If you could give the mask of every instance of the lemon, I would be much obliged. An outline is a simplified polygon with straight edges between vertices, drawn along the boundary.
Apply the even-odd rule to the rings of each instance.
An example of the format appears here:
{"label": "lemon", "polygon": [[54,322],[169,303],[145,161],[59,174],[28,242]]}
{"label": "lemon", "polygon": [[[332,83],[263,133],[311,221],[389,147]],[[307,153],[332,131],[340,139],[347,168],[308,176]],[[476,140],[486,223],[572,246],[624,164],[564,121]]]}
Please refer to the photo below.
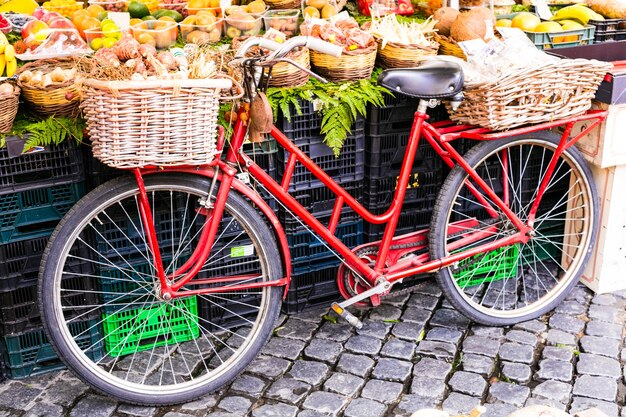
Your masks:
{"label": "lemon", "polygon": [[111,48],[117,41],[117,39],[115,38],[105,38],[102,43],[103,44],[102,46],[106,48]]}
{"label": "lemon", "polygon": [[102,48],[104,43],[102,38],[96,38],[92,40],[90,44],[91,49],[95,50],[96,51]]}

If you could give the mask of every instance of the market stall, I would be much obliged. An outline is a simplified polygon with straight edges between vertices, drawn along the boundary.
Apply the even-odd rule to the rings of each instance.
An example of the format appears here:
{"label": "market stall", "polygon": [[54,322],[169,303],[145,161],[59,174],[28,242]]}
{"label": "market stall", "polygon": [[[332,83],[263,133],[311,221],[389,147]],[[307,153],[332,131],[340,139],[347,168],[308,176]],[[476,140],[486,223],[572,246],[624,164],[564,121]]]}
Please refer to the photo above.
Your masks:
{"label": "market stall", "polygon": [[[523,29],[533,59],[546,59],[544,55],[534,55],[535,49],[552,51],[621,39],[623,17],[616,8],[602,4],[555,6],[552,18],[537,4],[539,17],[531,7],[498,0],[491,3],[460,1],[460,11],[435,1],[361,1],[345,4],[324,0],[287,1],[255,0],[247,4],[227,4],[215,0],[164,1],[96,1],[50,0],[40,6],[29,0],[11,0],[0,7],[0,74],[8,77],[0,83],[0,132],[0,205],[4,219],[0,225],[0,344],[8,377],[17,378],[62,368],[43,331],[37,305],[36,281],[43,252],[54,227],[83,195],[125,172],[111,168],[124,158],[140,164],[136,142],[117,149],[123,156],[104,154],[97,143],[92,150],[90,138],[110,129],[146,137],[167,135],[190,136],[218,111],[220,124],[227,136],[237,121],[249,124],[249,104],[223,99],[217,111],[217,96],[207,96],[207,108],[186,107],[179,102],[168,111],[158,83],[179,79],[206,79],[222,73],[236,80],[240,74],[228,65],[237,47],[254,35],[282,44],[298,33],[341,46],[343,54],[337,58],[302,46],[288,56],[298,67],[283,61],[264,73],[268,103],[273,112],[274,123],[323,170],[372,213],[383,214],[392,202],[418,99],[393,94],[376,83],[381,69],[415,67],[440,54],[462,62],[482,54],[489,39],[507,47],[507,28]],[[429,109],[430,122],[448,119],[494,129],[505,129],[585,112],[593,99],[598,74],[576,65],[551,64],[531,73],[522,73],[527,85],[516,79],[503,92],[501,83],[475,76],[475,88],[466,88],[467,99],[458,109],[441,105]],[[245,153],[277,181],[288,171],[293,176],[288,188],[294,198],[324,224],[335,221],[335,235],[352,248],[382,239],[383,225],[368,223],[346,207],[339,219],[332,220],[335,194],[302,166],[290,166],[290,154],[258,130],[244,146]],[[292,280],[282,309],[289,313],[328,303],[340,297],[337,279],[338,258],[264,189],[258,189],[283,223],[291,254]],[[417,152],[396,234],[428,228],[435,202],[449,169],[424,140]],[[550,97],[527,102],[512,114],[506,97],[515,87],[528,97],[540,96],[549,76],[563,83],[553,88],[572,99],[559,108]],[[112,326],[151,312],[140,308],[133,313],[107,312],[104,321]],[[195,300],[183,308],[202,318],[216,314],[211,305]],[[116,352],[114,341],[130,336],[114,331],[103,340],[106,352]],[[127,82],[128,97],[102,87],[108,82]],[[469,150],[473,142],[459,139],[453,145],[461,154]],[[150,121],[147,132],[145,119],[164,106],[167,114]],[[563,93],[572,87],[563,76],[578,77],[575,93]],[[194,329],[173,329],[182,337],[194,338]],[[301,69],[309,69],[332,82],[324,84]],[[75,290],[85,290],[83,304],[91,292],[79,281]],[[149,265],[140,262],[132,267],[149,273]],[[83,318],[76,326],[94,327],[91,321]],[[260,45],[249,56],[268,53]],[[234,89],[221,98],[231,99],[239,95]],[[488,110],[500,106],[505,109],[495,116]],[[214,137],[219,128],[210,124],[207,128]],[[505,68],[495,65],[494,80]],[[552,256],[550,244],[545,246],[546,259]],[[98,333],[88,333],[85,340],[99,338]],[[129,226],[120,233],[133,235]],[[567,193],[565,185],[554,193]],[[98,274],[112,274],[103,267]]]}

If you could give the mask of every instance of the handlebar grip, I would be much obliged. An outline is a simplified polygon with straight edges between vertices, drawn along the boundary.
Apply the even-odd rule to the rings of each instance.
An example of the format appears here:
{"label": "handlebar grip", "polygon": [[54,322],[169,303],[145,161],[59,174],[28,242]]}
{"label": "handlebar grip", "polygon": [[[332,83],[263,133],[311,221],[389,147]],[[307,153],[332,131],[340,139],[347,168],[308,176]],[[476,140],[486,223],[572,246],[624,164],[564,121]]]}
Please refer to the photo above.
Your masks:
{"label": "handlebar grip", "polygon": [[307,42],[305,46],[312,50],[322,53],[330,55],[336,57],[338,57],[342,55],[343,48],[341,46],[335,45],[317,38],[311,37],[307,37]]}
{"label": "handlebar grip", "polygon": [[261,37],[258,46],[261,48],[268,49],[272,51],[279,49],[282,45],[274,41],[268,39],[262,38]]}

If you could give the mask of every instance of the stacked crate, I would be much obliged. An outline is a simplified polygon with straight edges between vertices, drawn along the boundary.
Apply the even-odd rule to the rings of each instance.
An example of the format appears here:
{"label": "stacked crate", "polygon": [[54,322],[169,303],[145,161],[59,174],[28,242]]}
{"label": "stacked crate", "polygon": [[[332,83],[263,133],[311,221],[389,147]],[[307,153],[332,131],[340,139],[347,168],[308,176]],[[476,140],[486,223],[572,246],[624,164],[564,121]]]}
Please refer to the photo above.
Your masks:
{"label": "stacked crate", "polygon": [[[36,149],[31,153],[22,154],[24,140],[18,137],[6,137],[7,146],[0,149],[0,258],[0,348],[8,376],[12,378],[21,378],[61,368],[61,364],[48,341],[42,328],[37,299],[37,280],[41,258],[53,230],[60,220],[85,193],[84,176],[82,158],[79,148],[71,141],[66,141],[59,145]],[[90,274],[89,265],[77,260],[67,266],[68,275],[65,282],[66,287],[80,292],[65,294],[65,298],[79,298],[75,302],[84,304],[89,294],[80,291],[91,289],[92,282],[71,275],[71,272]],[[80,336],[80,343],[90,344],[100,339],[97,328]],[[75,322],[76,335],[91,327],[89,320],[80,320]],[[85,248],[75,248],[81,257]],[[80,310],[68,314],[82,314]]]}
{"label": "stacked crate", "polygon": [[[344,143],[339,157],[335,157],[333,150],[324,143],[324,136],[320,132],[322,117],[315,109],[312,102],[299,100],[300,114],[294,106],[290,106],[290,117],[280,114],[276,126],[288,137],[326,173],[358,200],[362,202],[362,184],[364,179],[365,141],[365,120],[358,118]],[[284,226],[291,252],[292,268],[293,275],[287,299],[282,305],[287,312],[294,312],[316,305],[325,304],[339,297],[336,281],[337,269],[340,261],[329,248],[327,243],[322,243],[285,209],[282,205],[278,211],[279,218]],[[289,193],[326,227],[329,223],[336,196],[319,180],[301,164],[297,162],[289,188]],[[350,248],[363,244],[363,220],[352,211],[348,206],[344,206],[335,232],[336,236]],[[290,154],[281,148],[278,153],[278,179],[282,178]]]}
{"label": "stacked crate", "polygon": [[[367,209],[377,214],[387,211],[393,199],[399,174],[406,150],[413,121],[419,100],[405,96],[394,97],[387,95],[382,107],[370,106],[366,125],[367,137],[365,161],[364,205]],[[414,162],[395,235],[405,234],[428,227],[432,210],[438,193],[445,178],[444,163],[427,141],[422,137]],[[366,224],[364,232],[366,241],[371,242],[382,239],[385,225]],[[429,122],[445,119],[447,115],[443,106],[428,110],[430,117]]]}

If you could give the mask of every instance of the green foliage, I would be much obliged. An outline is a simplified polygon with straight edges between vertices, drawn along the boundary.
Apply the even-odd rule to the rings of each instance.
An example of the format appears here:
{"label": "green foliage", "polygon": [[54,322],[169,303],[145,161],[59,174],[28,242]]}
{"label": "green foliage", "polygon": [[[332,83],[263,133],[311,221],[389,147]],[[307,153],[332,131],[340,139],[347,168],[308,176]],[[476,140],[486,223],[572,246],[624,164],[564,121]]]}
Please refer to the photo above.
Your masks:
{"label": "green foliage", "polygon": [[316,102],[322,115],[321,134],[325,136],[324,142],[333,149],[335,156],[339,156],[342,146],[352,127],[358,115],[366,116],[367,105],[372,104],[378,106],[383,106],[384,94],[389,94],[388,90],[377,85],[376,80],[380,72],[376,70],[371,79],[348,82],[324,84],[312,78],[305,86],[293,88],[270,88],[267,92],[267,96],[276,118],[279,109],[290,121],[290,107],[293,106],[297,113],[301,115],[301,110],[298,104],[298,99]]}
{"label": "green foliage", "polygon": [[52,116],[43,120],[35,120],[25,115],[19,113],[10,132],[3,133],[0,140],[0,147],[5,146],[5,136],[28,136],[24,146],[24,151],[39,146],[45,146],[53,144],[58,144],[68,139],[73,139],[80,143],[83,138],[83,130],[86,125],[83,119],[77,118],[56,117]]}

